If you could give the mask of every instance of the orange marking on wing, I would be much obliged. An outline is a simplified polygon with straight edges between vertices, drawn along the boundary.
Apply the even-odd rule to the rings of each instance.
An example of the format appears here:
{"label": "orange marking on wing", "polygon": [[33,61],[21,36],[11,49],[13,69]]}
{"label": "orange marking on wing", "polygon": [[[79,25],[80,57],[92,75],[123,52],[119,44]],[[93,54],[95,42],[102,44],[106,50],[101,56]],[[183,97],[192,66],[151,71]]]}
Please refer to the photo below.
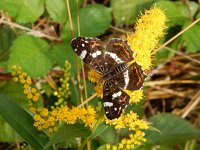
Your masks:
{"label": "orange marking on wing", "polygon": [[[129,49],[125,47],[124,46],[124,45],[120,43],[115,43],[112,45],[116,46],[120,46],[124,49]],[[129,55],[130,54],[125,50],[126,56],[129,58],[133,57]]]}
{"label": "orange marking on wing", "polygon": [[137,77],[138,75],[139,81],[137,82],[137,86],[140,82],[141,84],[142,78],[141,80],[140,73],[138,71],[137,67],[135,65],[134,68],[136,71]]}
{"label": "orange marking on wing", "polygon": [[91,44],[92,48],[96,47],[100,47],[101,45],[97,43],[93,43]]}

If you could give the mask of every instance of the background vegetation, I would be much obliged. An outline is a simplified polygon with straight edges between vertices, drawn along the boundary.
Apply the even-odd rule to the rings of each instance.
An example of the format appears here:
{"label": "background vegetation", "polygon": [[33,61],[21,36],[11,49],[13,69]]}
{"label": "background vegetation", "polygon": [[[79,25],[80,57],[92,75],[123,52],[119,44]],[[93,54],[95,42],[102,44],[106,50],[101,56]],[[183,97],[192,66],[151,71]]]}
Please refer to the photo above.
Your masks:
{"label": "background vegetation", "polygon": [[[71,72],[70,85],[71,93],[70,100],[73,105],[79,105],[78,87],[73,85],[76,77],[76,64],[70,44],[71,38],[70,21],[68,18],[68,13],[65,0],[4,0],[0,0],[0,115],[0,149],[10,149],[19,148],[23,141],[33,144],[35,149],[39,149],[48,143],[50,145],[56,143],[56,139],[62,142],[59,147],[74,149],[76,148],[76,142],[71,139],[78,136],[85,137],[91,134],[86,128],[76,125],[67,127],[61,130],[50,143],[46,134],[38,131],[33,127],[33,119],[27,112],[27,102],[21,86],[11,80],[11,66],[16,65],[21,66],[28,75],[32,77],[42,94],[43,105],[48,108],[52,105],[55,98],[53,91],[48,79],[51,78],[55,80],[58,85],[58,79],[63,76],[63,72],[57,69],[58,67],[63,68],[65,60],[69,61],[71,65]],[[151,122],[153,127],[157,128],[161,132],[149,131],[146,134],[147,143],[143,146],[137,149],[185,149],[196,150],[200,149],[199,138],[200,116],[200,87],[200,23],[198,22],[159,51],[154,60],[154,69],[148,73],[148,80],[145,86],[145,97],[138,105],[131,108],[141,116]],[[196,1],[182,0],[178,1],[128,0],[79,0],[78,9],[80,20],[80,32],[82,36],[87,36],[98,37],[105,40],[111,37],[118,37],[123,34],[129,32],[133,32],[133,28],[138,16],[153,5],[155,5],[165,10],[168,19],[166,33],[167,33],[160,42],[160,46],[196,20],[200,18],[200,2]],[[93,134],[91,144],[93,149],[101,149],[101,145],[108,143],[112,144],[116,142],[116,132],[114,128],[101,126]],[[77,0],[69,0],[75,38],[78,34],[77,11]],[[94,91],[94,85],[87,80],[88,95],[91,95]],[[98,98],[94,98],[89,102],[95,106],[99,103]],[[124,135],[128,134],[126,129],[119,134]],[[18,105],[12,103],[13,99]],[[64,137],[61,133],[65,133]],[[78,61],[80,67],[80,60]],[[81,130],[76,131],[77,128]]]}

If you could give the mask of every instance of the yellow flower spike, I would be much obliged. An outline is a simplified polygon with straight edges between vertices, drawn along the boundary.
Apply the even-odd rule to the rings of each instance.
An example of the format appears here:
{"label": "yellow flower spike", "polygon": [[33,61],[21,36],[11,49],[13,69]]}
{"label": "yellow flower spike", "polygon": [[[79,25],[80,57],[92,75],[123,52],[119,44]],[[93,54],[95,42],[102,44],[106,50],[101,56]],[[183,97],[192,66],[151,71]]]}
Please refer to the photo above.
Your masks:
{"label": "yellow flower spike", "polygon": [[112,148],[112,150],[117,150],[117,146],[113,145]]}
{"label": "yellow flower spike", "polygon": [[34,95],[32,99],[34,102],[38,101],[39,97],[35,95]]}
{"label": "yellow flower spike", "polygon": [[32,99],[33,97],[34,96],[30,93],[28,93],[27,97],[28,99]]}
{"label": "yellow flower spike", "polygon": [[35,88],[31,88],[31,92],[34,93],[38,92],[37,91],[37,89]]}
{"label": "yellow flower spike", "polygon": [[88,73],[88,77],[89,81],[93,82],[94,83],[98,83],[102,77],[101,75],[96,72],[92,70],[91,69]]}
{"label": "yellow flower spike", "polygon": [[127,37],[128,42],[131,47],[134,51],[134,56],[137,63],[141,66],[143,70],[150,70],[150,69],[152,66],[152,53],[153,51],[156,47],[158,43],[159,38],[163,36],[164,34],[163,30],[166,28],[165,24],[167,20],[166,15],[165,17],[164,11],[156,7],[152,7],[150,10],[146,10],[144,15],[142,15],[140,19],[139,18],[136,24],[134,34],[128,34]]}
{"label": "yellow flower spike", "polygon": [[106,150],[110,150],[111,146],[110,144],[106,144],[105,148],[106,146]]}
{"label": "yellow flower spike", "polygon": [[143,96],[143,91],[141,88],[140,90],[134,91],[133,92],[128,90],[124,90],[124,92],[126,92],[130,97],[130,104],[134,104],[140,102],[140,101]]}
{"label": "yellow flower spike", "polygon": [[44,117],[48,116],[49,111],[48,110],[47,108],[43,108],[41,112],[40,111],[40,115]]}
{"label": "yellow flower spike", "polygon": [[36,121],[39,121],[41,119],[40,115],[36,114],[38,115],[35,115],[33,119]]}
{"label": "yellow flower spike", "polygon": [[102,82],[98,82],[96,86],[95,85],[95,90],[97,94],[98,97],[103,98],[103,89],[104,81]]}
{"label": "yellow flower spike", "polygon": [[87,108],[87,111],[88,115],[96,115],[96,112],[94,108],[89,105]]}
{"label": "yellow flower spike", "polygon": [[86,115],[86,116],[83,121],[86,127],[89,126],[90,128],[95,121],[95,116],[91,115]]}
{"label": "yellow flower spike", "polygon": [[76,115],[73,114],[72,111],[68,111],[65,117],[65,122],[68,124],[74,124],[75,123],[77,118]]}
{"label": "yellow flower spike", "polygon": [[18,82],[19,80],[19,78],[18,77],[14,77],[13,80],[13,81]]}

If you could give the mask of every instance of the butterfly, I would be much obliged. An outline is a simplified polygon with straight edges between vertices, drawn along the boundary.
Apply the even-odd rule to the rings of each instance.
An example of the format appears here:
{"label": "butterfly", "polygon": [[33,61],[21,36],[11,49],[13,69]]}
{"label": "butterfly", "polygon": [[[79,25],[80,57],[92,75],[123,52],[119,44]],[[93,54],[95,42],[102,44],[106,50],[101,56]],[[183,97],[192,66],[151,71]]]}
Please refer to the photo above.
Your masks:
{"label": "butterfly", "polygon": [[104,81],[103,90],[103,105],[106,117],[111,120],[115,119],[120,117],[123,110],[129,104],[130,96],[123,90],[127,90],[134,91],[139,89],[143,86],[144,78],[145,80],[145,75],[143,71],[139,65],[135,62],[128,64],[134,60],[133,55],[133,51],[126,40],[124,40],[117,38],[111,38],[105,45],[99,38],[78,37],[71,40],[71,46],[76,54],[77,54],[88,67],[98,73],[102,76],[102,81]]}

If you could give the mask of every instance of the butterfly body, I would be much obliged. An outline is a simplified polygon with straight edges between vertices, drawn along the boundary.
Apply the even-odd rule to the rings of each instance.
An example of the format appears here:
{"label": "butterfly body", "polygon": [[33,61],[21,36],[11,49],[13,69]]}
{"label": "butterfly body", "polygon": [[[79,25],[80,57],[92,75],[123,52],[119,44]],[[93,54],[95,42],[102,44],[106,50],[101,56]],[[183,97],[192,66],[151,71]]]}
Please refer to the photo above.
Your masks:
{"label": "butterfly body", "polygon": [[87,65],[93,70],[102,75],[102,80],[104,80],[103,91],[103,104],[106,117],[111,120],[120,117],[123,110],[129,103],[130,98],[128,94],[123,91],[125,90],[129,90],[133,91],[141,88],[143,84],[145,76],[140,66],[135,62],[131,64],[128,63],[134,60],[133,56],[133,52],[127,42],[121,39],[115,38],[110,39],[105,46],[99,39],[95,38],[78,37],[72,40],[71,45],[74,51],[85,63]]}

